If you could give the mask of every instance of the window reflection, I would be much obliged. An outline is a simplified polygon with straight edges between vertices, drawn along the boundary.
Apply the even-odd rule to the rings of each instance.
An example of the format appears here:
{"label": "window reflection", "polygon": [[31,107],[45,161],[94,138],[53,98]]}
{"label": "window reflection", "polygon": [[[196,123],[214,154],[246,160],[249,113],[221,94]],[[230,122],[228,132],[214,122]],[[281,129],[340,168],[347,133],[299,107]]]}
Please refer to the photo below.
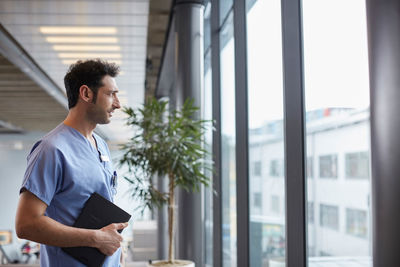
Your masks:
{"label": "window reflection", "polygon": [[356,263],[360,266],[371,266],[371,209],[369,201],[370,187],[369,153],[370,149],[368,63],[365,0],[302,0],[303,22],[306,122],[308,215],[308,257],[309,266],[334,266],[346,267]]}
{"label": "window reflection", "polygon": [[236,221],[236,159],[235,155],[236,151],[235,126],[235,68],[233,29],[233,13],[230,13],[229,17],[221,30],[220,34],[221,60],[220,64],[221,68],[221,139],[221,173],[222,217],[222,241],[223,253],[222,258],[224,267],[236,267],[237,263],[236,250],[237,246]]}
{"label": "window reflection", "polygon": [[247,8],[247,46],[248,68],[248,106],[249,136],[249,185],[250,207],[250,266],[258,267],[265,266],[285,266],[285,196],[284,182],[283,97],[281,17],[280,0],[271,0],[263,1],[247,0],[246,4]]}
{"label": "window reflection", "polygon": [[[205,53],[204,58],[204,93],[202,96],[203,118],[207,120],[212,120],[212,86],[211,51],[211,11],[211,1],[205,1],[204,20],[204,49]],[[213,250],[214,246],[213,237],[213,184],[212,180],[213,176],[213,172],[209,170],[205,170],[205,174],[210,178],[210,187],[204,189],[204,232],[203,253],[205,267],[209,267],[213,266]],[[209,127],[206,132],[205,137],[205,149],[210,152],[208,156],[207,160],[212,161],[212,142],[213,132],[212,127]]]}

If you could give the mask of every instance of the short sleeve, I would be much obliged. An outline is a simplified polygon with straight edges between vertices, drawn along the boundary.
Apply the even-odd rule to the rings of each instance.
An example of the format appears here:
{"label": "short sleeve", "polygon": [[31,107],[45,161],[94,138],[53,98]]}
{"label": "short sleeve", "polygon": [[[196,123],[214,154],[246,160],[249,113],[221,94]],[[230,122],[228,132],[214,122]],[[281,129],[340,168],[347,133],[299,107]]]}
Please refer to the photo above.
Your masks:
{"label": "short sleeve", "polygon": [[48,205],[50,204],[56,192],[60,190],[62,182],[62,153],[55,147],[45,143],[35,144],[35,145],[27,159],[27,168],[24,176],[24,180],[21,189],[21,193],[23,189],[25,189],[31,192]]}

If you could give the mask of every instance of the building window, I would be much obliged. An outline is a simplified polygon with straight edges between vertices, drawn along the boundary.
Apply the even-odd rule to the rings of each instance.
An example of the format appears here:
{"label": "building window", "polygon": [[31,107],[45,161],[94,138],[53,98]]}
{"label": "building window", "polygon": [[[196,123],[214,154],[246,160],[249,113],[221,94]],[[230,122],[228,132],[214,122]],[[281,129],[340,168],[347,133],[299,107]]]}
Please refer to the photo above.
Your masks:
{"label": "building window", "polygon": [[253,194],[254,198],[253,203],[255,208],[261,208],[262,204],[262,196],[260,192],[256,192]]}
{"label": "building window", "polygon": [[313,157],[307,157],[306,168],[306,177],[309,178],[313,178],[314,174],[313,176]]}
{"label": "building window", "polygon": [[337,178],[337,168],[338,170],[337,163],[337,155],[325,155],[319,157],[319,168],[320,178]]}
{"label": "building window", "polygon": [[253,175],[256,176],[261,176],[261,161],[257,161],[253,163]]}
{"label": "building window", "polygon": [[275,213],[279,213],[280,211],[280,205],[279,196],[276,195],[272,195],[271,198],[271,211]]}
{"label": "building window", "polygon": [[279,177],[283,176],[283,165],[281,160],[272,160],[270,163],[270,176],[275,177]]}
{"label": "building window", "polygon": [[346,209],[346,233],[357,237],[366,238],[367,236],[367,212],[363,210],[353,209],[348,209],[350,208]]}
{"label": "building window", "polygon": [[320,204],[320,226],[322,227],[329,228],[335,230],[339,230],[339,210],[337,206],[328,205]]}
{"label": "building window", "polygon": [[355,153],[349,153],[345,155],[346,173],[346,177],[348,178],[367,179],[369,176],[369,157],[367,152],[359,152]]}
{"label": "building window", "polygon": [[308,202],[308,223],[314,223],[314,203],[312,202]]}

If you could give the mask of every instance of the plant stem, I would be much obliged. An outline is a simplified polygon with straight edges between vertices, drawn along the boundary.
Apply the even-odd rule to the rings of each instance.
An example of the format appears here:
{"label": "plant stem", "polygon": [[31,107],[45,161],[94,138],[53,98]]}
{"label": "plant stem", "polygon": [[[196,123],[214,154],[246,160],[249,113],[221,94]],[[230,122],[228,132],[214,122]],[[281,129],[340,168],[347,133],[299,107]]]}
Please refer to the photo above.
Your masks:
{"label": "plant stem", "polygon": [[169,248],[168,261],[169,263],[173,263],[174,259],[174,228],[175,220],[174,215],[175,211],[174,190],[175,185],[174,184],[174,178],[172,174],[169,174],[169,196],[168,211],[169,231]]}

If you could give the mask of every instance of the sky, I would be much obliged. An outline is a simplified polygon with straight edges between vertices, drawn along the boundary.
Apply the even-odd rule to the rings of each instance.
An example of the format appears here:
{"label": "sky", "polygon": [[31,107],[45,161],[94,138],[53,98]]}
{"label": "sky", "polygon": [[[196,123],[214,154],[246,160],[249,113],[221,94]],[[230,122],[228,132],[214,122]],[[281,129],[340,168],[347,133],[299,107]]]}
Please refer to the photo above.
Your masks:
{"label": "sky", "polygon": [[[303,20],[305,99],[306,111],[329,107],[341,107],[364,108],[369,106],[368,56],[367,43],[365,0],[303,0]],[[283,87],[282,64],[281,9],[279,0],[258,0],[247,15],[248,61],[249,115],[249,128],[259,127],[267,121],[283,118]],[[234,77],[234,44],[233,39],[221,50],[221,77],[222,95],[223,123],[223,129],[231,134],[234,130]]]}

